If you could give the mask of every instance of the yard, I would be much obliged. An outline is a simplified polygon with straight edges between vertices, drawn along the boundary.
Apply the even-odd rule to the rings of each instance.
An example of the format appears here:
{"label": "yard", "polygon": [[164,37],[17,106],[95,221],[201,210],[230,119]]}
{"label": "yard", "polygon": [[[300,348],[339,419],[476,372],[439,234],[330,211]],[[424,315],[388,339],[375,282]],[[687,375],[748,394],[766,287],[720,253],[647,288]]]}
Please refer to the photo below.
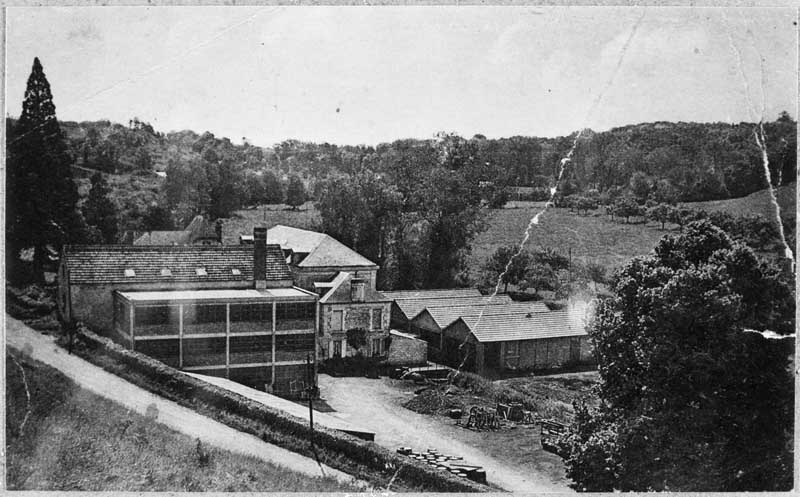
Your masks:
{"label": "yard", "polygon": [[[331,414],[349,422],[376,431],[375,442],[391,450],[404,446],[419,450],[434,448],[443,453],[462,456],[467,463],[484,466],[490,484],[511,491],[538,492],[570,492],[562,460],[557,456],[541,449],[539,425],[508,424],[495,431],[469,429],[456,425],[454,420],[440,413],[428,416],[405,407],[419,396],[413,392],[421,387],[410,382],[385,378],[374,380],[353,377],[335,378],[320,374],[321,396],[335,412]],[[569,415],[571,397],[586,394],[596,380],[596,373],[574,373],[549,377],[519,378],[494,382],[499,387],[524,392],[532,399],[544,405],[546,399],[558,404],[549,405],[548,409]],[[490,393],[474,394],[466,389],[460,389],[454,401],[467,406],[476,405],[495,406]]]}

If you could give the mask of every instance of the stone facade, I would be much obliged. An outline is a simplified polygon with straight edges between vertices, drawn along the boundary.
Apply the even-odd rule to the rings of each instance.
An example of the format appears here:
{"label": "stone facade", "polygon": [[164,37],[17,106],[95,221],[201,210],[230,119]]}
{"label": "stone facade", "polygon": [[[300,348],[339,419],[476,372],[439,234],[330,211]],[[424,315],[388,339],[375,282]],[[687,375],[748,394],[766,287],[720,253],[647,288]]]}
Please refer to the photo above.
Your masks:
{"label": "stone facade", "polygon": [[[319,343],[321,359],[328,359],[334,356],[335,348],[332,342],[339,342],[342,357],[356,355],[357,351],[346,344],[346,331],[350,329],[359,328],[367,330],[367,343],[361,351],[362,356],[386,355],[386,339],[389,335],[390,302],[370,302],[358,303],[352,302],[350,303],[342,303],[320,304],[320,334]],[[374,340],[382,341],[379,345]]]}
{"label": "stone facade", "polygon": [[387,363],[396,366],[415,366],[427,364],[427,343],[411,335],[393,330],[390,333],[391,341],[388,352]]}

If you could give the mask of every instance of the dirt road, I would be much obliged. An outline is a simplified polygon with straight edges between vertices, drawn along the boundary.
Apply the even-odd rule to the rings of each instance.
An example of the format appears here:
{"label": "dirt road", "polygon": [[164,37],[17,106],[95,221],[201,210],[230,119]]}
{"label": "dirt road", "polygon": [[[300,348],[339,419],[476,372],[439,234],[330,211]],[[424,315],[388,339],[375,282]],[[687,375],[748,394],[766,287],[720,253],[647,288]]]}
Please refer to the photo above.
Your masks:
{"label": "dirt road", "polygon": [[[465,462],[483,466],[486,471],[489,482],[511,492],[571,492],[563,475],[563,469],[556,467],[561,461],[550,453],[546,456],[549,474],[536,471],[536,466],[519,467],[490,455],[480,448],[480,438],[492,434],[480,434],[441,421],[433,417],[416,413],[400,405],[414,394],[391,387],[388,379],[373,380],[364,378],[334,378],[327,375],[320,375],[319,382],[322,397],[336,412],[328,413],[376,432],[375,442],[394,451],[401,446],[407,446],[419,450],[434,448],[444,453],[463,456]],[[519,429],[519,436],[526,436],[526,431]]]}
{"label": "dirt road", "polygon": [[[322,471],[315,460],[264,442],[256,437],[236,430],[142,389],[75,356],[71,355],[54,343],[53,338],[36,332],[19,321],[6,316],[6,345],[27,354],[37,360],[56,368],[80,386],[151,418],[171,428],[216,447],[234,452],[252,456],[295,471],[312,476],[322,476]],[[323,465],[325,475],[334,477],[339,480],[364,487],[365,483],[356,480],[350,475]]]}

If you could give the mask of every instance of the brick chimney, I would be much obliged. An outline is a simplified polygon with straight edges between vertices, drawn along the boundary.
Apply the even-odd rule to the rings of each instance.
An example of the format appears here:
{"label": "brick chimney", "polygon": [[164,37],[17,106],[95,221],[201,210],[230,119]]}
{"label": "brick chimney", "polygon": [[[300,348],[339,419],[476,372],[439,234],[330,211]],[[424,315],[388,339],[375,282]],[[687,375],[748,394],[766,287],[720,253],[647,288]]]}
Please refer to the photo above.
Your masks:
{"label": "brick chimney", "polygon": [[255,227],[253,232],[254,242],[254,248],[253,252],[254,262],[253,270],[254,288],[259,289],[263,289],[267,287],[266,274],[266,252],[267,230],[265,227]]}
{"label": "brick chimney", "polygon": [[353,278],[351,281],[351,301],[356,302],[363,302],[365,299],[365,290],[366,284],[365,280]]}

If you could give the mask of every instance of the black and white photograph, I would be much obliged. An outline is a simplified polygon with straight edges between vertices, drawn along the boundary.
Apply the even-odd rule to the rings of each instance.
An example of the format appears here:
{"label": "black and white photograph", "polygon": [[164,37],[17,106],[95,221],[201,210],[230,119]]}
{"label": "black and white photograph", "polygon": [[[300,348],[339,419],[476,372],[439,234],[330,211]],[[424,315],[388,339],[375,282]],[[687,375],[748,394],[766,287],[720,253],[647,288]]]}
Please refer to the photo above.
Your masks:
{"label": "black and white photograph", "polygon": [[4,6],[3,166],[4,438],[0,488],[11,491],[110,492],[303,492],[312,494],[662,492],[790,492],[795,486],[798,41],[798,8],[787,1],[770,7],[717,2],[704,5],[271,5]]}

